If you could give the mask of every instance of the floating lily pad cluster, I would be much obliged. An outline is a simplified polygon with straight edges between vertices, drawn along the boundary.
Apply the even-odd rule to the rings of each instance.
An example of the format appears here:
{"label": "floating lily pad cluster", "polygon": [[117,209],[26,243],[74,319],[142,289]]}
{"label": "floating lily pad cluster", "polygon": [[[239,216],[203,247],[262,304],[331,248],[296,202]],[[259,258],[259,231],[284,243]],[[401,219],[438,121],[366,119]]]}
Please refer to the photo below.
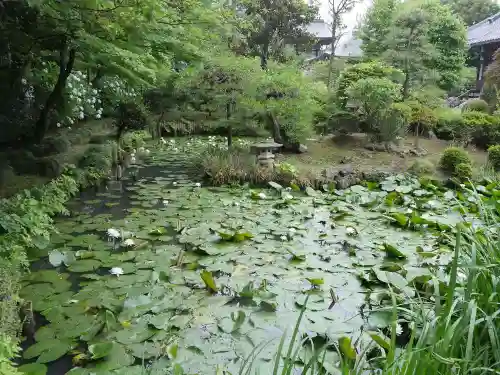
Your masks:
{"label": "floating lily pad cluster", "polygon": [[[138,181],[126,185],[123,192],[112,190],[92,196],[84,195],[70,204],[71,216],[57,219],[58,234],[52,238],[52,249],[34,259],[33,271],[26,277],[22,297],[32,302],[33,309],[43,317],[45,323],[35,332],[35,342],[24,353],[26,373],[40,373],[54,361],[70,355],[73,365],[68,374],[139,374],[145,365],[154,374],[161,374],[175,364],[181,364],[187,374],[210,373],[221,363],[236,374],[243,361],[257,345],[282,335],[295,321],[306,297],[310,296],[301,329],[309,334],[341,340],[348,354],[356,355],[351,346],[374,340],[382,347],[385,343],[375,331],[390,326],[390,316],[379,311],[391,303],[389,286],[403,302],[422,290],[432,288],[436,276],[444,285],[447,281],[445,266],[450,262],[452,250],[448,236],[453,230],[453,225],[463,218],[475,224],[478,198],[485,204],[498,204],[500,193],[496,186],[489,185],[478,195],[467,189],[449,191],[435,183],[397,175],[379,184],[370,183],[341,191],[290,191],[272,183],[271,189],[223,188],[206,188],[198,181],[189,177],[187,160],[181,155],[160,149],[151,153],[142,165]],[[260,353],[258,365],[267,373],[279,339]],[[361,333],[364,325],[372,333]],[[336,363],[333,351],[329,363]]]}

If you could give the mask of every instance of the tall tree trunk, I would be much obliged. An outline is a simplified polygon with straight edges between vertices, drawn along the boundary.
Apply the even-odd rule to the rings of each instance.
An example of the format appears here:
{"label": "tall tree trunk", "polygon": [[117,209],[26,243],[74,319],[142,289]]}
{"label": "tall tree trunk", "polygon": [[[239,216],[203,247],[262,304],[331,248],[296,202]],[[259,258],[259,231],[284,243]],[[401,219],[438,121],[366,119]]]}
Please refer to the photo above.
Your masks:
{"label": "tall tree trunk", "polygon": [[283,139],[281,135],[280,126],[275,116],[272,112],[269,112],[269,117],[272,123],[272,130],[274,142],[281,144],[283,144]]}
{"label": "tall tree trunk", "polygon": [[269,50],[269,42],[266,41],[262,46],[261,55],[261,67],[263,70],[267,70],[267,65]]}
{"label": "tall tree trunk", "polygon": [[402,88],[402,92],[403,100],[405,100],[408,98],[409,94],[410,76],[409,72],[406,69],[405,74],[405,79]]}
{"label": "tall tree trunk", "polygon": [[52,91],[48,97],[44,106],[41,111],[35,126],[35,141],[39,142],[42,141],[46,134],[49,124],[49,114],[61,97],[68,77],[71,73],[75,61],[76,53],[75,49],[69,47],[67,40],[64,40],[60,50],[59,73],[57,81]]}
{"label": "tall tree trunk", "polygon": [[329,91],[331,90],[332,82],[332,76],[333,64],[335,57],[336,47],[336,43],[337,35],[336,37],[337,29],[337,16],[334,12],[333,16],[331,34],[332,39],[331,46],[331,54],[329,62],[328,78],[327,83],[327,87]]}
{"label": "tall tree trunk", "polygon": [[231,104],[229,101],[226,105],[226,117],[228,121],[227,132],[227,143],[228,149],[231,149],[232,145],[233,137],[232,130],[232,126],[229,122],[229,121],[231,117]]}

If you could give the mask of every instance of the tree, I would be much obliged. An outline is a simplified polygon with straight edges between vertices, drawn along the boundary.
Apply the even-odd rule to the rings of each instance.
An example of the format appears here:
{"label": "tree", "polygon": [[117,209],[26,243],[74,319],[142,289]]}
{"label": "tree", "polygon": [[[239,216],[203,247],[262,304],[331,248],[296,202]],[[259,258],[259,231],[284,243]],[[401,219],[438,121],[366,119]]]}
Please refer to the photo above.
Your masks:
{"label": "tree", "polygon": [[[403,86],[403,93],[406,98],[413,84],[428,84],[430,79],[441,88],[445,90],[451,90],[461,79],[461,74],[465,61],[467,49],[466,44],[466,29],[462,22],[454,16],[449,8],[443,5],[437,0],[424,1],[420,0],[412,0],[396,3],[393,11],[385,0],[375,3],[362,28],[362,34],[366,43],[363,48],[370,53],[369,57],[383,59],[404,71],[407,80]],[[387,14],[392,14],[388,20],[378,18]],[[374,9],[381,5],[381,10]]]}
{"label": "tree", "polygon": [[362,41],[362,48],[364,56],[369,59],[379,57],[386,49],[383,43],[385,40],[392,26],[391,21],[394,15],[396,6],[399,2],[399,0],[374,0],[373,4],[368,10],[362,23],[361,27],[358,31],[358,36]]}
{"label": "tree", "polygon": [[268,60],[274,49],[281,49],[287,44],[293,44],[302,39],[308,35],[304,27],[312,22],[317,12],[317,8],[308,6],[303,0],[239,0],[237,8],[243,10],[239,19],[237,28],[240,36],[245,38],[246,48],[241,49],[243,53],[260,57],[262,69],[266,69]]}
{"label": "tree", "polygon": [[500,4],[494,0],[441,0],[442,3],[450,6],[454,13],[455,13],[461,17],[468,27],[483,20],[499,12],[500,12]]}
{"label": "tree", "polygon": [[422,8],[411,3],[401,5],[392,19],[393,27],[387,35],[385,41],[386,51],[381,55],[394,66],[402,70],[404,75],[404,81],[402,87],[402,93],[403,99],[407,99],[409,95],[409,91],[411,83],[418,79],[423,79],[423,74],[425,74],[425,66],[426,61],[432,60],[437,53],[435,46],[430,43],[428,39],[428,29],[430,21],[430,15]]}
{"label": "tree", "polygon": [[340,40],[345,34],[344,29],[345,31],[346,25],[342,22],[342,17],[347,13],[351,11],[359,0],[329,0],[330,14],[332,18],[331,31],[331,51],[329,71],[327,85],[330,89],[331,83],[332,74],[333,66],[333,62],[335,58],[335,54],[336,48]]}

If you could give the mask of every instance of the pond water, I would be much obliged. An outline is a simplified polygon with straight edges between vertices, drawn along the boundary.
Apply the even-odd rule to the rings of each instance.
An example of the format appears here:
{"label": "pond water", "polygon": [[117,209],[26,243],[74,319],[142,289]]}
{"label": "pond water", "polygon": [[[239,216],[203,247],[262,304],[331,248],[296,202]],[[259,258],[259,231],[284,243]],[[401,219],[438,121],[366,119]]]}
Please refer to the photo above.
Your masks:
{"label": "pond water", "polygon": [[[69,204],[70,215],[56,220],[59,233],[53,237],[50,250],[33,260],[31,274],[26,277],[21,297],[31,300],[38,319],[38,331],[25,344],[24,358],[25,372],[48,369],[48,374],[142,374],[147,367],[151,374],[164,374],[173,362],[180,363],[187,374],[213,374],[219,364],[236,374],[245,358],[260,344],[269,343],[259,354],[255,366],[261,368],[261,374],[268,374],[281,335],[292,330],[306,297],[310,296],[301,329],[306,335],[336,339],[348,337],[359,346],[370,339],[365,330],[388,327],[390,318],[389,285],[404,301],[414,297],[413,282],[427,283],[434,274],[444,281],[447,277],[443,270],[453,255],[446,234],[464,211],[474,211],[473,198],[438,188],[435,184],[401,176],[391,178],[379,185],[355,186],[345,191],[322,192],[309,190],[305,192],[273,188],[253,191],[245,187],[209,188],[197,186],[202,181],[193,177],[183,153],[160,148],[142,160],[137,181],[111,184],[105,192],[86,192]],[[336,353],[328,351],[327,364],[333,367],[338,360]]]}

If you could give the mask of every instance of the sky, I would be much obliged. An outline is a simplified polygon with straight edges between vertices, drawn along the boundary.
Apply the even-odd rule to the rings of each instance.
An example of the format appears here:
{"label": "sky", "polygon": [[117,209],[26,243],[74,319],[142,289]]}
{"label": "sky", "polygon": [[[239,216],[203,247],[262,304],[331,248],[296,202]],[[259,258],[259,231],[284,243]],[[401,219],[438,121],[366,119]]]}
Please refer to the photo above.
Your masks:
{"label": "sky", "polygon": [[[351,31],[357,26],[358,22],[358,18],[363,16],[373,1],[369,0],[360,0],[359,2],[352,11],[344,16],[343,20],[347,27],[347,31]],[[319,14],[322,19],[328,22],[332,21],[331,20],[331,16],[329,14],[329,0],[317,0],[320,4]],[[346,36],[344,39],[348,38]]]}

